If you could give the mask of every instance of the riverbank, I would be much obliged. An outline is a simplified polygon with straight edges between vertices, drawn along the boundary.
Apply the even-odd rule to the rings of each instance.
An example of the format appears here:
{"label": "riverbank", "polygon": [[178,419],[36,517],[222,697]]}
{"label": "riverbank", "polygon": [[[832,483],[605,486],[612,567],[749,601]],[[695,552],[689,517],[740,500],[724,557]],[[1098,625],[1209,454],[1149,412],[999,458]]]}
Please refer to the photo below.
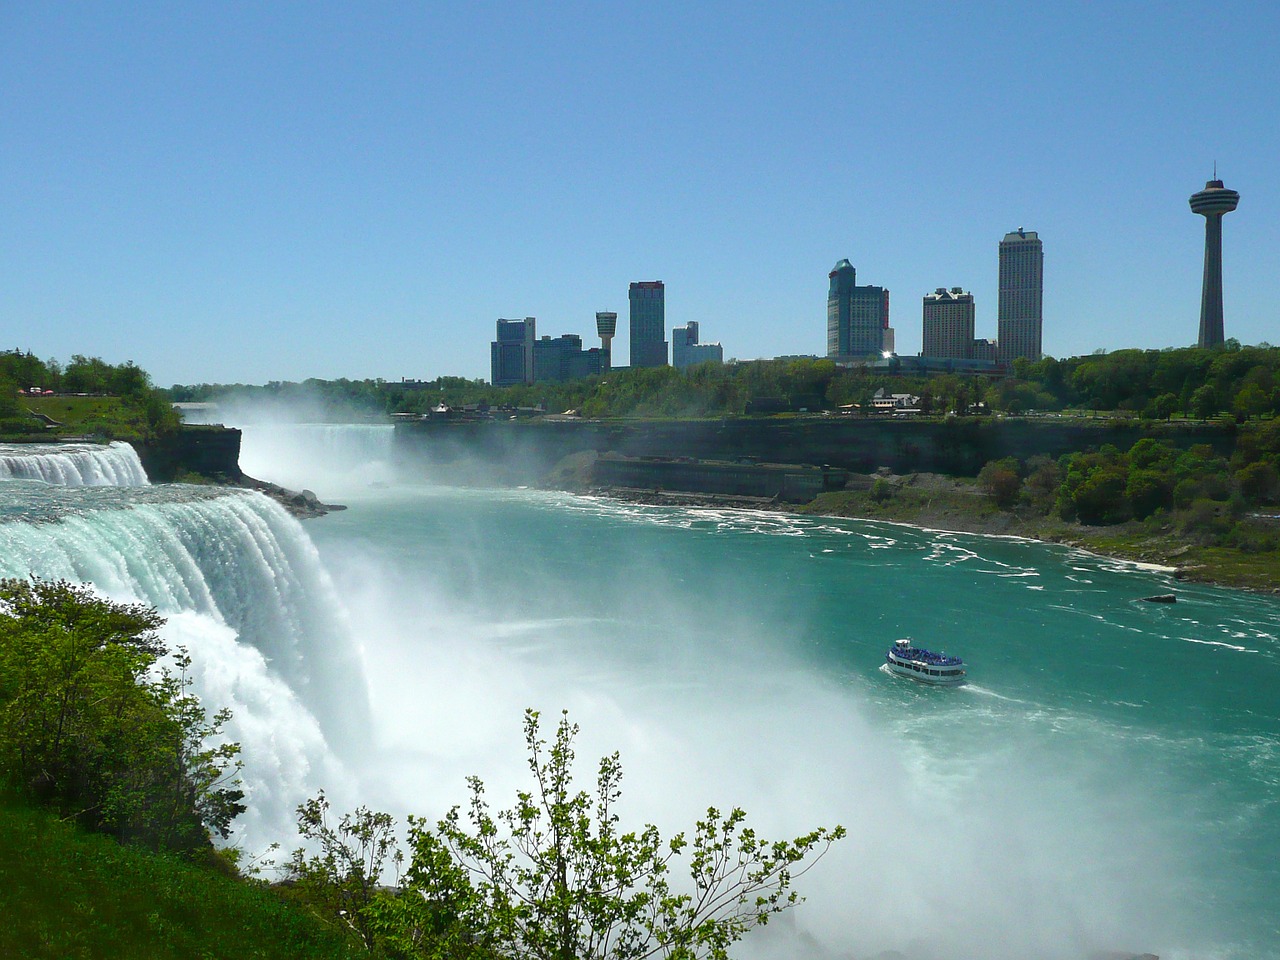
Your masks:
{"label": "riverbank", "polygon": [[1205,546],[1186,540],[1173,529],[1135,522],[1105,527],[1085,526],[1038,514],[999,510],[974,481],[935,474],[882,474],[879,488],[824,493],[805,505],[787,504],[776,499],[592,486],[585,493],[652,505],[767,510],[813,516],[885,521],[936,530],[990,536],[1014,537],[1068,546],[1119,560],[1142,564],[1171,573],[1174,579],[1273,594],[1280,593],[1280,558],[1273,553],[1251,553],[1224,547]]}

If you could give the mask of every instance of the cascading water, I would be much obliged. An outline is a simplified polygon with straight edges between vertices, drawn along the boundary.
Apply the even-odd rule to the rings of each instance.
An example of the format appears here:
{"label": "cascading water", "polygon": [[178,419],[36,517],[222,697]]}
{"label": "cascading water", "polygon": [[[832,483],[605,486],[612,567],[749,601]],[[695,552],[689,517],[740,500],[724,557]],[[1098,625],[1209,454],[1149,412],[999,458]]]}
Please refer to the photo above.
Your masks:
{"label": "cascading water", "polygon": [[0,444],[0,480],[25,479],[65,486],[146,486],[149,481],[135,450],[127,443],[116,441],[105,445],[90,443],[40,444]]}
{"label": "cascading water", "polygon": [[332,498],[334,491],[357,490],[371,486],[384,485],[394,479],[392,450],[393,428],[390,424],[251,424],[244,426],[239,465],[247,475],[295,489],[313,489],[324,498]]}
{"label": "cascading water", "polygon": [[192,654],[195,690],[211,709],[229,706],[235,715],[227,733],[243,745],[251,813],[240,822],[239,837],[251,849],[289,836],[292,806],[323,785],[341,788],[347,779],[335,757],[359,745],[367,733],[367,698],[359,655],[352,642],[342,607],[308,537],[298,523],[273,502],[257,493],[181,485],[71,489],[13,480],[3,485],[0,513],[0,575],[89,582],[109,598],[152,605],[169,620],[161,632],[170,647],[186,646]]}

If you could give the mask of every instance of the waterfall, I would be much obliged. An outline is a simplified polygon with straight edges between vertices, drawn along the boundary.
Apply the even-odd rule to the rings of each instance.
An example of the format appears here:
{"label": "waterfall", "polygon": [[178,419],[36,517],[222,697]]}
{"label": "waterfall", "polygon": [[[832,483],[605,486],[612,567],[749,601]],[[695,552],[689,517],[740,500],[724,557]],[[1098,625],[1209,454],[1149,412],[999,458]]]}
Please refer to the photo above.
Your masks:
{"label": "waterfall", "polygon": [[130,444],[116,441],[106,445],[85,442],[54,444],[0,444],[0,480],[25,479],[63,486],[146,486],[149,481],[135,450]]}
{"label": "waterfall", "polygon": [[247,475],[295,489],[311,488],[324,498],[390,482],[394,479],[393,448],[394,428],[389,424],[312,424],[248,423],[243,426],[240,465]]}
{"label": "waterfall", "polygon": [[247,844],[289,835],[293,808],[305,796],[346,776],[335,757],[362,744],[368,728],[368,705],[362,663],[341,604],[313,544],[299,523],[272,501],[254,492],[178,485],[69,489],[13,480],[4,485],[4,503],[0,513],[0,576],[86,581],[111,599],[150,604],[168,619],[162,635],[170,648],[185,645],[193,657],[195,690],[211,710],[229,706],[235,715],[227,733],[242,744],[250,812],[239,838]]}

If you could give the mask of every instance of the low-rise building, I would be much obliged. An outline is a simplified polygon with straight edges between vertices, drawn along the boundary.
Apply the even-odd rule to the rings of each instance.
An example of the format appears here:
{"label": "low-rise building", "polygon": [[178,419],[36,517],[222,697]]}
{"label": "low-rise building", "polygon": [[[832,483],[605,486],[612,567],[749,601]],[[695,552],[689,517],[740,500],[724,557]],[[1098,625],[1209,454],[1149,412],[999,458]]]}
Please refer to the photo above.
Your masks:
{"label": "low-rise building", "polygon": [[707,362],[723,363],[723,349],[720,343],[699,343],[699,324],[695,321],[691,321],[683,327],[677,327],[672,330],[672,365],[679,370]]}

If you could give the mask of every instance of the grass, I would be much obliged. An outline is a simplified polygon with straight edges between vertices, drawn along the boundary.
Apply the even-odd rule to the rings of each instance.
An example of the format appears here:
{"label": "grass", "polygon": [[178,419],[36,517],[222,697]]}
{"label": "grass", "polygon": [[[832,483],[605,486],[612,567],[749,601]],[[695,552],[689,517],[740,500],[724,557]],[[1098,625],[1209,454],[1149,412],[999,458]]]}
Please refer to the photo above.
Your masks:
{"label": "grass", "polygon": [[140,408],[127,405],[118,397],[75,396],[55,396],[22,399],[22,406],[55,421],[59,425],[40,434],[41,439],[100,434],[118,438],[141,437],[147,432],[146,416]]}
{"label": "grass", "polygon": [[43,811],[0,795],[0,949],[0,956],[14,960],[45,958],[94,960],[256,958],[263,960],[336,960],[358,956],[339,934],[260,883],[228,876],[217,870],[123,846],[106,837],[83,833]]}

